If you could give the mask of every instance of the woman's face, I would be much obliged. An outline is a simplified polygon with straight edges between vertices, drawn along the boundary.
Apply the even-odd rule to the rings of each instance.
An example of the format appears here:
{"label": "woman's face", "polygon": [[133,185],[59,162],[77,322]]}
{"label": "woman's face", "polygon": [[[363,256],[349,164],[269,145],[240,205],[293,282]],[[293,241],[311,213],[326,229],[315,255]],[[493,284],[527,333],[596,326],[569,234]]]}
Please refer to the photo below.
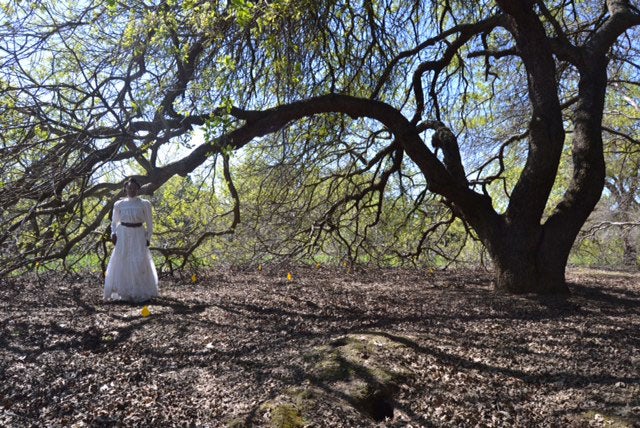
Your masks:
{"label": "woman's face", "polygon": [[128,197],[136,197],[138,194],[139,190],[139,186],[135,183],[131,182],[127,182],[125,185],[125,191]]}

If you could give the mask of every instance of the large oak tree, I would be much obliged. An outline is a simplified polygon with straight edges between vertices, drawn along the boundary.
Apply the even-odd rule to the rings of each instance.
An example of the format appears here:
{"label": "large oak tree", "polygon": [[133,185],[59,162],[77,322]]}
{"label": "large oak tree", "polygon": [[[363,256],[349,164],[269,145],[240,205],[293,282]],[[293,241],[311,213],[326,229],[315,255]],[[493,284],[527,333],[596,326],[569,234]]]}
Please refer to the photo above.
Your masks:
{"label": "large oak tree", "polygon": [[[512,292],[565,293],[565,268],[573,242],[601,196],[605,180],[602,125],[606,96],[613,77],[618,89],[637,90],[637,52],[634,45],[640,13],[630,0],[468,2],[449,0],[311,1],[271,0],[107,1],[79,2],[3,2],[0,85],[2,171],[1,208],[3,273],[64,256],[101,229],[121,186],[116,167],[137,168],[147,194],[177,175],[185,176],[219,156],[231,197],[236,200],[229,231],[240,221],[240,199],[233,183],[229,154],[248,146],[282,137],[282,165],[289,159],[329,170],[335,179],[360,175],[367,179],[336,206],[401,187],[420,204],[426,191],[441,198],[453,215],[463,220],[487,249],[494,263],[497,288]],[[565,145],[570,144],[572,176],[556,206],[548,206]],[[316,219],[310,235],[334,229],[335,207]],[[192,129],[204,126],[206,140],[193,146]],[[517,161],[507,161],[505,154],[512,147],[521,148]],[[509,200],[503,208],[496,201],[503,188]],[[178,144],[183,148],[168,155],[167,147]],[[419,171],[424,181],[416,181],[410,171]],[[517,177],[513,186],[506,185],[508,175]],[[286,138],[286,130],[305,137]]]}

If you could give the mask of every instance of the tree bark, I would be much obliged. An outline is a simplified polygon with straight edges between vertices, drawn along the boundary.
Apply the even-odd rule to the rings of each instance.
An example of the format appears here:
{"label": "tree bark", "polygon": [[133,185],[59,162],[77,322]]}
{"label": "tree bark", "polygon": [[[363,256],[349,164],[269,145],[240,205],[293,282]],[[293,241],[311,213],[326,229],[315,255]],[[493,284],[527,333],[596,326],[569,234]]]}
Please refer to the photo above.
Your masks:
{"label": "tree bark", "polygon": [[546,266],[540,262],[539,257],[534,256],[528,259],[508,258],[500,258],[496,259],[495,286],[496,290],[514,294],[528,294],[533,293],[538,294],[561,295],[568,294],[569,290],[565,278],[565,266],[554,265],[552,266]]}
{"label": "tree bark", "polygon": [[[636,203],[635,201],[637,177],[628,180],[629,185],[625,188],[623,184],[621,191],[614,196],[618,199],[619,205],[619,221],[626,223],[630,223],[634,221],[633,214],[633,208]],[[622,262],[624,267],[628,269],[635,269],[639,266],[638,259],[638,237],[640,233],[637,229],[632,227],[627,229],[623,228],[621,231],[623,243],[623,258]]]}
{"label": "tree bark", "polygon": [[533,9],[533,1],[499,1],[498,5],[510,16],[508,29],[514,37],[518,51],[527,72],[529,95],[532,112],[529,128],[528,151],[526,162],[522,173],[512,192],[507,210],[483,241],[494,260],[497,290],[513,293],[563,294],[568,291],[565,281],[565,267],[571,247],[555,247],[548,244],[549,237],[540,223],[556,177],[565,136],[558,90],[556,66],[552,47],[541,21]]}
{"label": "tree bark", "polygon": [[569,251],[544,245],[545,239],[544,227],[540,226],[524,229],[520,223],[510,224],[502,216],[490,232],[485,235],[483,242],[490,254],[494,264],[495,282],[495,288],[499,291],[516,294],[534,293],[539,294],[567,294],[568,290],[565,279],[565,269]]}
{"label": "tree bark", "polygon": [[628,269],[635,269],[639,266],[638,264],[637,241],[634,237],[631,230],[627,232],[623,231],[623,246],[624,244],[623,253],[623,266]]}
{"label": "tree bark", "polygon": [[485,245],[489,248],[496,266],[496,289],[515,293],[563,294],[569,292],[565,280],[565,271],[571,249],[580,230],[599,199],[604,185],[605,171],[601,127],[606,85],[606,59],[602,58],[589,72],[584,72],[579,84],[579,98],[574,115],[573,155],[574,173],[570,186],[555,211],[543,225],[538,222],[524,222],[512,217],[508,211],[503,220],[503,224],[492,233]]}

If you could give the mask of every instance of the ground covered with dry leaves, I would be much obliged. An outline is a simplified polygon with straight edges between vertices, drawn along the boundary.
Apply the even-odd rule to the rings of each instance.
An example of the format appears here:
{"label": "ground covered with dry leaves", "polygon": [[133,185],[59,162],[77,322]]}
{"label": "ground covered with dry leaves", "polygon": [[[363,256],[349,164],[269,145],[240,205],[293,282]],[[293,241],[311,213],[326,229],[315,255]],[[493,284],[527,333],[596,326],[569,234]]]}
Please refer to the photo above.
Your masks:
{"label": "ground covered with dry leaves", "polygon": [[295,268],[289,281],[284,267],[261,270],[223,270],[161,282],[161,297],[149,303],[150,316],[142,317],[142,305],[106,304],[101,301],[101,281],[98,277],[71,278],[58,275],[5,281],[0,286],[0,426],[109,426],[312,427],[549,426],[640,426],[640,274],[573,270],[568,274],[572,295],[562,300],[523,296],[505,296],[492,292],[490,276],[482,271],[430,272],[423,270],[369,270],[349,272],[343,270]]}

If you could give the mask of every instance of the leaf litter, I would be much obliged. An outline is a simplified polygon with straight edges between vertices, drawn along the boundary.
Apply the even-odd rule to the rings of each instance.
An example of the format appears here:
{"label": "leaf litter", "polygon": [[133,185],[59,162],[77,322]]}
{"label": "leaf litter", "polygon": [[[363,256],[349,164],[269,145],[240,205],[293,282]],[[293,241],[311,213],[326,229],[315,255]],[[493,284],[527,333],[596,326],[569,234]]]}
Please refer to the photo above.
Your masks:
{"label": "leaf litter", "polygon": [[0,286],[0,425],[5,426],[329,426],[431,427],[436,426],[640,426],[640,274],[572,269],[568,274],[572,295],[560,300],[535,296],[507,296],[492,291],[490,275],[483,271],[439,271],[387,269],[350,270],[302,267],[283,269],[266,265],[252,270],[226,269],[198,273],[188,277],[162,280],[161,297],[144,305],[102,303],[100,278],[51,276],[5,280]]}

